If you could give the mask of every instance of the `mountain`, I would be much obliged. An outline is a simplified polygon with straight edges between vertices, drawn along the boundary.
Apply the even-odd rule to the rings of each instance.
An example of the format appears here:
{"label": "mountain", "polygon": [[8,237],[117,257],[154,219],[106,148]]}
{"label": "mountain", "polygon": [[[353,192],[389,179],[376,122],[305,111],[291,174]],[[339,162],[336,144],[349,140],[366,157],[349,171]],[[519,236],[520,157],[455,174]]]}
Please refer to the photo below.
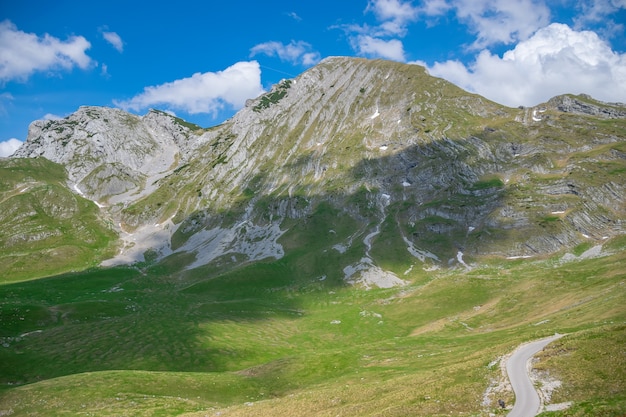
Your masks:
{"label": "mountain", "polygon": [[360,242],[360,255],[346,260],[346,266],[365,258],[373,266],[375,257],[386,258],[389,245],[406,257],[441,266],[464,261],[459,256],[478,261],[482,257],[538,257],[567,251],[581,244],[597,245],[609,238],[623,234],[625,213],[624,138],[625,106],[598,102],[587,96],[561,96],[532,108],[507,108],[464,91],[443,80],[431,77],[419,66],[349,58],[329,58],[296,78],[278,83],[270,92],[250,101],[231,120],[206,130],[154,109],[141,118],[116,109],[83,107],[65,119],[33,122],[26,142],[10,159],[42,157],[66,167],[68,189],[95,202],[121,239],[118,255],[102,262],[106,265],[143,261],[147,250],[156,259],[193,253],[186,267],[193,268],[221,258],[241,262],[283,256],[284,248],[279,239],[292,222],[312,217],[326,204],[353,225],[343,236],[337,234],[329,248],[342,252]]}
{"label": "mountain", "polygon": [[11,158],[0,159],[0,415],[241,416],[395,416],[504,415],[515,399],[504,374],[506,358],[522,343],[560,333],[562,337],[545,348],[531,364],[549,416],[623,416],[626,411],[626,267],[626,105],[600,102],[584,95],[562,95],[534,107],[507,108],[429,75],[422,67],[384,61],[334,57],[248,101],[242,111],[218,126],[203,128],[156,109],[141,117],[113,108],[83,107],[64,119],[32,122],[26,142]]}

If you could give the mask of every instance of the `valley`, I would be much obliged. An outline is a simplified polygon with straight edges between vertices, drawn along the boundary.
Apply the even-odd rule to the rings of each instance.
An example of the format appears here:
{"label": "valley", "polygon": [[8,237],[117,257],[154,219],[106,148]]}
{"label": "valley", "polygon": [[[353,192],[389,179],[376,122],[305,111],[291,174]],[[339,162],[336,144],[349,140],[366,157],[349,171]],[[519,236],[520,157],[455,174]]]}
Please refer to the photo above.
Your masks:
{"label": "valley", "polygon": [[515,397],[503,371],[504,358],[524,343],[562,333],[536,356],[532,369],[553,387],[544,405],[568,403],[568,409],[544,409],[543,416],[620,416],[626,414],[626,111],[621,104],[599,102],[587,96],[560,96],[531,108],[507,108],[428,75],[422,67],[385,61],[334,57],[250,100],[240,112],[219,126],[202,128],[155,109],[142,117],[111,108],[84,107],[62,120],[32,122],[27,142],[11,157],[0,162],[0,415],[185,416],[450,416],[507,416]]}

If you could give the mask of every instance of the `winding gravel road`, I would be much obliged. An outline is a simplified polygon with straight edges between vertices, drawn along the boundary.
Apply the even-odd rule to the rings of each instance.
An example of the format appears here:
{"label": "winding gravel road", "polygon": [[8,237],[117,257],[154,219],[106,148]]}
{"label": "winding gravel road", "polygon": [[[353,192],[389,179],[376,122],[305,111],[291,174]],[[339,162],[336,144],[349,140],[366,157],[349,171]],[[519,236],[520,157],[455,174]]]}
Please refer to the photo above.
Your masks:
{"label": "winding gravel road", "polygon": [[538,340],[521,346],[511,355],[506,364],[506,369],[516,398],[514,406],[507,417],[534,417],[539,413],[541,404],[540,398],[530,378],[529,371],[530,369],[529,362],[532,357],[550,343],[558,339],[564,335],[555,334],[554,336]]}

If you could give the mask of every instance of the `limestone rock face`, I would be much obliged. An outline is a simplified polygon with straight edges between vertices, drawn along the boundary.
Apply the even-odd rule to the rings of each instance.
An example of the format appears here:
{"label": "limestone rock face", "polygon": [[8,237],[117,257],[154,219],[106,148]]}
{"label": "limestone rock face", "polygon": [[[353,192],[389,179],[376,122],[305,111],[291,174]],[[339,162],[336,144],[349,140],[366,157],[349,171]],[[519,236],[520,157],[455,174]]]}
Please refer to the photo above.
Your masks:
{"label": "limestone rock face", "polygon": [[283,256],[285,250],[278,241],[287,229],[316,216],[321,207],[332,207],[353,229],[347,238],[327,248],[345,253],[358,241],[365,250],[362,263],[376,269],[375,255],[391,242],[400,242],[406,255],[422,262],[457,262],[459,252],[472,256],[544,256],[587,242],[599,243],[624,233],[626,178],[626,106],[598,102],[587,96],[561,96],[532,108],[506,108],[427,74],[423,67],[376,60],[331,57],[293,79],[281,81],[264,95],[249,100],[235,116],[220,125],[205,130],[157,110],[140,117],[116,109],[84,107],[63,120],[32,122],[27,140],[13,158],[43,157],[63,165],[68,173],[68,187],[101,205],[102,214],[110,217],[123,241],[123,256],[109,263],[140,261],[148,248],[162,258],[182,252],[195,253],[190,268],[206,263],[248,260]]}
{"label": "limestone rock face", "polygon": [[614,119],[617,118],[626,118],[626,109],[623,104],[617,103],[606,103],[595,101],[589,96],[584,94],[576,97],[567,95],[558,96],[551,99],[547,104],[554,106],[559,110],[564,112],[588,115],[604,118]]}
{"label": "limestone rock face", "polygon": [[[98,107],[81,107],[79,110],[66,118],[58,120],[36,121],[30,125],[27,140],[21,148],[16,151],[13,157],[42,157],[65,166],[68,172],[69,181],[90,197],[101,198],[138,189],[145,179],[169,172],[183,157],[181,149],[188,149],[187,141],[190,134],[189,129],[175,122],[173,117],[161,112],[152,111],[142,118],[117,109]],[[101,180],[94,183],[95,178]]]}

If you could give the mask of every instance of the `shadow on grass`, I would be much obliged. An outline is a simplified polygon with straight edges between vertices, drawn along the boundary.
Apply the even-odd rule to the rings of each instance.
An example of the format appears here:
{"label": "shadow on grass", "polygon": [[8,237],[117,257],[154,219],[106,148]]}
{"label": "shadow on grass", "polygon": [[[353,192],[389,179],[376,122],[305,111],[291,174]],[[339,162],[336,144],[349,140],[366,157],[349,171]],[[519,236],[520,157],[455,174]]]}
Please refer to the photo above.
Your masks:
{"label": "shadow on grass", "polygon": [[[258,204],[251,220],[261,224],[280,217],[287,232],[279,239],[287,254],[279,260],[255,262],[228,259],[182,273],[179,266],[188,262],[180,253],[142,271],[128,267],[98,270],[0,286],[1,316],[0,382],[18,384],[89,371],[125,369],[134,370],[207,372],[241,369],[279,359],[289,352],[286,342],[271,346],[271,334],[257,335],[256,340],[268,344],[255,347],[240,343],[250,330],[244,323],[276,319],[297,320],[304,314],[298,293],[317,292],[321,294],[344,286],[343,268],[359,260],[366,253],[364,238],[380,225],[369,252],[376,263],[399,274],[416,261],[407,250],[407,241],[416,247],[434,253],[444,263],[462,250],[473,255],[524,246],[535,233],[547,241],[574,229],[573,223],[559,219],[545,226],[531,214],[521,214],[523,206],[545,210],[561,188],[567,192],[571,187],[562,187],[563,175],[542,179],[542,186],[534,189],[527,184],[505,185],[500,176],[527,175],[530,170],[550,169],[551,161],[537,157],[547,150],[536,145],[526,145],[521,138],[515,145],[505,132],[490,129],[463,140],[442,139],[403,148],[397,152],[377,158],[363,159],[333,181],[338,185],[325,195],[310,195],[303,191],[295,196],[261,194],[272,188],[274,178],[267,172],[253,180],[254,189],[243,190],[235,214],[206,212],[190,215],[200,228],[215,225],[217,216],[235,223],[248,204]],[[303,156],[285,169],[316,170],[319,165],[314,152]],[[522,219],[505,225],[497,213],[506,205]],[[235,323],[232,335],[220,334],[220,343],[215,343],[212,332],[220,330],[220,323]],[[572,208],[577,209],[584,197],[580,177]],[[269,326],[267,332],[290,330]],[[336,244],[344,244],[345,252],[333,249]],[[614,179],[615,173],[602,178]],[[182,242],[189,236],[176,237]]]}

